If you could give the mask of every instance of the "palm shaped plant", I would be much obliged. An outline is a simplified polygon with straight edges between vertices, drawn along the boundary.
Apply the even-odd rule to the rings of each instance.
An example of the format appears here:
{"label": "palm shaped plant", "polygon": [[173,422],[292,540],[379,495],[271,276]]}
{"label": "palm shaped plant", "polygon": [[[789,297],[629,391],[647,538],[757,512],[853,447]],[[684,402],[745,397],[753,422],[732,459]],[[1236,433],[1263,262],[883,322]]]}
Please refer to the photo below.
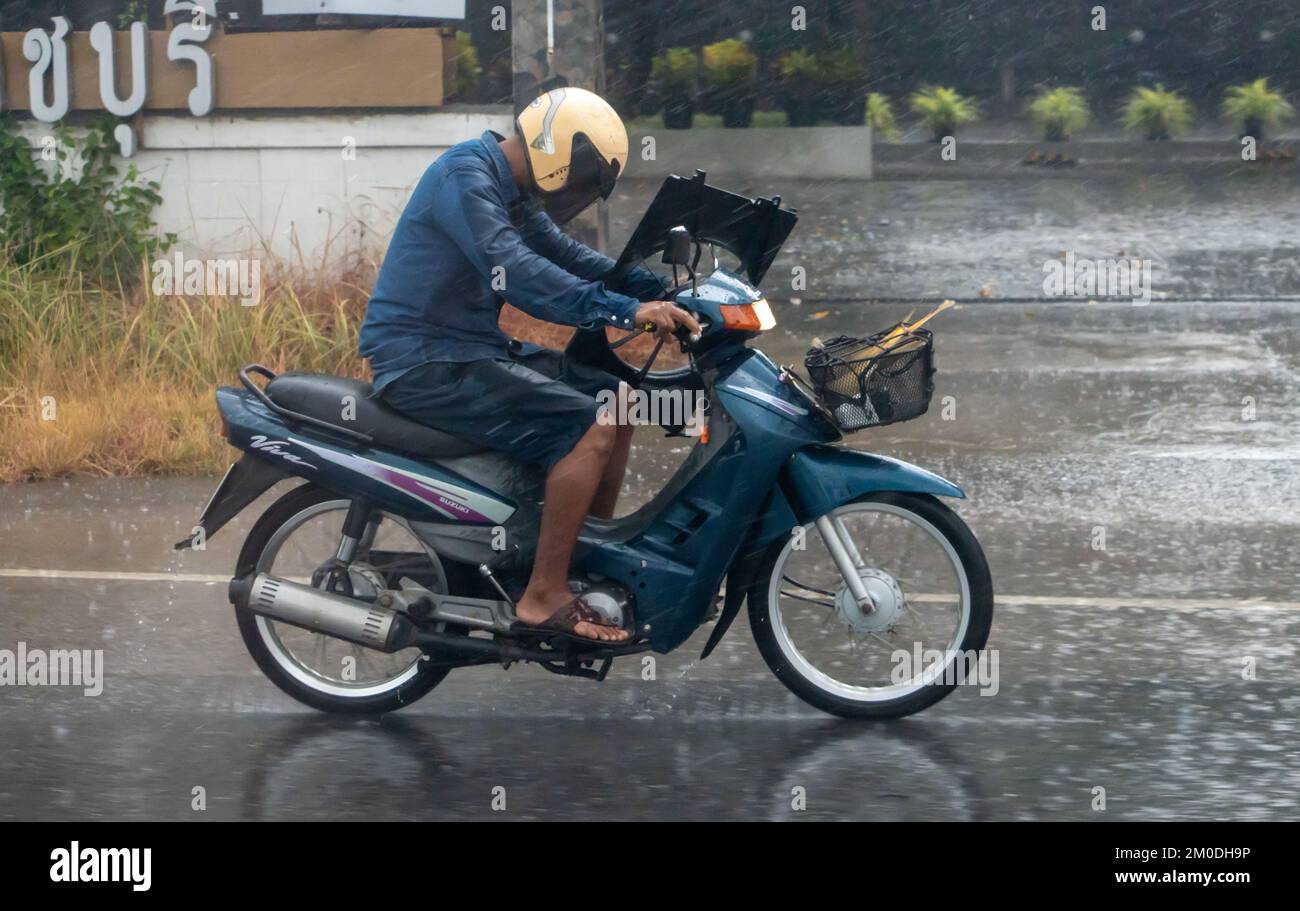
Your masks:
{"label": "palm shaped plant", "polygon": [[1274,130],[1295,117],[1295,110],[1282,93],[1269,88],[1267,78],[1261,78],[1252,82],[1228,87],[1222,106],[1224,117],[1241,131],[1241,135],[1254,137],[1257,141],[1262,140],[1265,130]]}
{"label": "palm shaped plant", "polygon": [[910,98],[911,108],[931,130],[935,142],[940,141],[945,137],[954,134],[958,126],[978,120],[978,107],[974,101],[962,95],[952,88],[940,86],[927,86],[916,92]]}
{"label": "palm shaped plant", "polygon": [[1077,132],[1086,126],[1090,118],[1090,113],[1086,98],[1080,89],[1071,87],[1060,87],[1040,94],[1030,105],[1030,114],[1037,127],[1043,131],[1045,142],[1066,142]]}
{"label": "palm shaped plant", "polygon": [[1125,128],[1142,134],[1147,140],[1166,140],[1186,132],[1194,120],[1194,107],[1176,91],[1165,90],[1162,84],[1154,88],[1138,87],[1130,94],[1121,111],[1121,119]]}

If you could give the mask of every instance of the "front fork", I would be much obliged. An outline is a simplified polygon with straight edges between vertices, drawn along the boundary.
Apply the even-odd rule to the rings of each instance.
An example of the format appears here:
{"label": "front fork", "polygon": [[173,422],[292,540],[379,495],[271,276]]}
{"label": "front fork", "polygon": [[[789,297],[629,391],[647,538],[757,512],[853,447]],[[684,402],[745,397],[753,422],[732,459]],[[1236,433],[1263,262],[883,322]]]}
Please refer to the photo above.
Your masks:
{"label": "front fork", "polygon": [[820,516],[814,523],[841,575],[850,593],[863,613],[868,614],[875,610],[874,601],[867,590],[859,572],[866,565],[856,545],[841,519],[833,514]]}

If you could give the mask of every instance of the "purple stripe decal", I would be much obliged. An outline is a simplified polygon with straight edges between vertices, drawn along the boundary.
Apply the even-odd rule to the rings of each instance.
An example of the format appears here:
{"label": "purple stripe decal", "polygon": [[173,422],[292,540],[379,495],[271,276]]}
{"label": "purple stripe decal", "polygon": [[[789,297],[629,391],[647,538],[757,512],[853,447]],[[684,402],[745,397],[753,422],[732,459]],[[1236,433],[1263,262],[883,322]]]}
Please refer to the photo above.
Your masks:
{"label": "purple stripe decal", "polygon": [[401,491],[430,506],[448,518],[479,523],[495,523],[494,519],[479,512],[458,499],[450,492],[436,486],[428,480],[415,477],[370,460],[312,445],[294,438],[293,442],[337,464],[341,464],[374,480]]}
{"label": "purple stripe decal", "polygon": [[491,520],[465,505],[450,498],[428,483],[419,481],[381,466],[376,466],[380,479],[407,492],[436,507],[445,513],[450,512],[454,517],[476,522],[490,522]]}

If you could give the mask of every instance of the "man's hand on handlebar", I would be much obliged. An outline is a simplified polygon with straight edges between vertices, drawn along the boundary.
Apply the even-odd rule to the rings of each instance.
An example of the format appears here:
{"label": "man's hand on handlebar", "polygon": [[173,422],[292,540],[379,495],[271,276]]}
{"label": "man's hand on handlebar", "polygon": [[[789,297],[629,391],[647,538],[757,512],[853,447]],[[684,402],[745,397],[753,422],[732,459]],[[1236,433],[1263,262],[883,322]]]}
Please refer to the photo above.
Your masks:
{"label": "man's hand on handlebar", "polygon": [[692,336],[698,336],[701,332],[700,325],[692,314],[669,301],[653,301],[641,304],[634,319],[638,326],[655,334],[665,340],[670,339],[679,326],[687,328]]}

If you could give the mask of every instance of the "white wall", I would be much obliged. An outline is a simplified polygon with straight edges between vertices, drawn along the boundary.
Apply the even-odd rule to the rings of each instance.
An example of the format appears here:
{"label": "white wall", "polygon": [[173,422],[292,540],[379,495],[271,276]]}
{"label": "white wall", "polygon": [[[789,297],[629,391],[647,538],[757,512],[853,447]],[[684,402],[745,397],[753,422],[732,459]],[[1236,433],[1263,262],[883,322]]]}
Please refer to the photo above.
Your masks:
{"label": "white wall", "polygon": [[[493,129],[508,136],[513,128],[509,108],[452,108],[427,113],[227,115],[198,118],[166,114],[144,116],[138,150],[131,160],[147,178],[158,181],[163,202],[154,214],[162,230],[178,234],[182,253],[195,257],[267,255],[316,275],[321,268],[346,268],[358,257],[378,259],[413,187],[430,163],[451,145]],[[795,177],[867,179],[872,173],[871,130],[866,127],[817,127],[800,129],[727,129],[662,130],[632,135],[628,176],[652,178],[704,168],[713,181],[748,179],[759,196],[782,192],[783,183]],[[35,147],[50,128],[29,120],[22,128]],[[654,136],[656,157],[646,161],[644,136]],[[343,155],[346,137],[355,139],[355,159]]]}
{"label": "white wall", "polygon": [[[315,272],[323,263],[336,268],[357,255],[376,257],[381,253],[410,192],[429,164],[448,147],[492,128],[507,135],[512,128],[510,111],[502,109],[361,115],[253,115],[197,117],[149,114],[143,117],[139,148],[131,160],[144,176],[159,183],[163,202],[154,214],[161,229],[178,234],[186,255],[270,255]],[[36,145],[47,126],[30,121],[23,128]],[[355,139],[355,160],[344,156],[344,140]]]}
{"label": "white wall", "polygon": [[[867,126],[819,126],[799,128],[748,128],[744,129],[698,128],[686,130],[657,129],[633,133],[629,138],[633,158],[628,173],[639,177],[664,177],[672,173],[690,177],[697,168],[705,170],[711,182],[734,180],[756,181],[753,192],[764,196],[782,192],[781,186],[793,178],[865,180],[873,177],[872,130]],[[653,140],[654,158],[650,160],[647,140]]]}

